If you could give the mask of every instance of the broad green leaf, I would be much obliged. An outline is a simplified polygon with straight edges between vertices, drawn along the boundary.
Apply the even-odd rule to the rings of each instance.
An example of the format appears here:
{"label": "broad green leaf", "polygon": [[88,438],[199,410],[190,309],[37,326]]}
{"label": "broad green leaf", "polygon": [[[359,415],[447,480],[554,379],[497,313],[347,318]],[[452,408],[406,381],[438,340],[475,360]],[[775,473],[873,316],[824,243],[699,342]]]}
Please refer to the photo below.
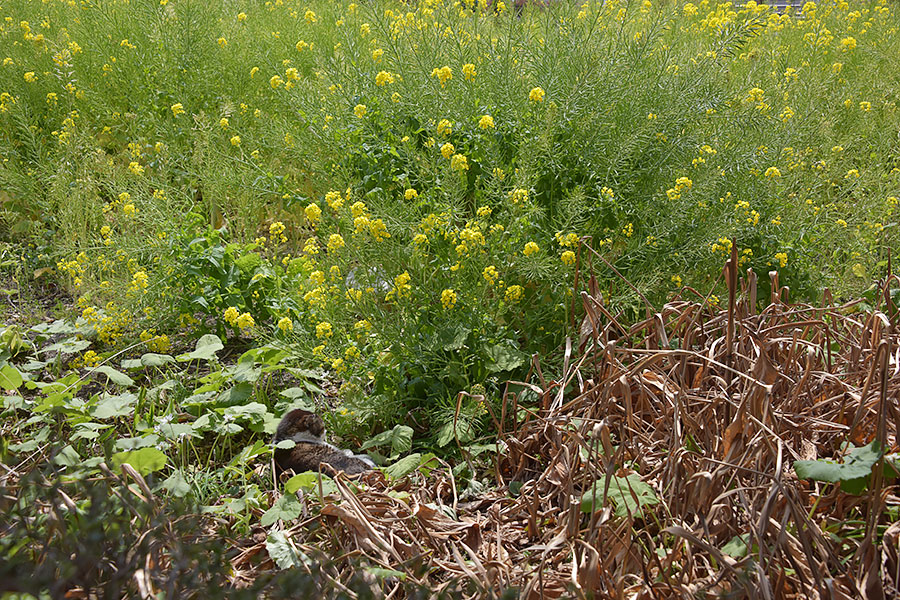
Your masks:
{"label": "broad green leaf", "polygon": [[251,402],[246,404],[231,406],[226,408],[224,412],[224,416],[226,420],[243,421],[258,422],[262,422],[267,411],[266,405],[256,402]]}
{"label": "broad green leaf", "polygon": [[322,485],[322,492],[323,496],[327,496],[338,491],[337,486],[330,477],[313,471],[309,471],[291,477],[285,484],[285,494],[293,494],[302,489],[306,492],[318,495],[319,489],[319,477],[321,477]]}
{"label": "broad green leaf", "polygon": [[249,383],[237,383],[230,389],[219,394],[216,400],[217,405],[222,406],[229,406],[238,405],[243,403],[253,395],[253,386]]}
{"label": "broad green leaf", "polygon": [[[625,517],[629,514],[639,516],[643,507],[658,504],[659,500],[652,487],[642,481],[639,474],[631,473],[625,477],[611,476],[607,497],[614,504],[616,517]],[[581,500],[581,510],[586,513],[603,508],[602,499],[605,481],[601,479],[594,483],[592,489],[584,493]]]}
{"label": "broad green leaf", "polygon": [[222,350],[224,346],[218,336],[214,334],[204,334],[197,342],[194,351],[177,356],[177,360],[183,362],[194,360],[204,360],[209,361],[215,358],[218,351]]}
{"label": "broad green leaf", "polygon": [[296,446],[296,442],[291,439],[287,439],[279,442],[275,445],[275,449],[291,449]]}
{"label": "broad green leaf", "polygon": [[266,548],[269,555],[278,568],[283,569],[296,568],[311,564],[311,559],[292,544],[283,531],[275,531],[268,535],[266,542]]}
{"label": "broad green leaf", "polygon": [[486,366],[487,370],[491,373],[506,371],[510,371],[518,368],[526,362],[526,355],[514,348],[507,345],[502,344],[488,347],[487,352],[489,361]]}
{"label": "broad green leaf", "polygon": [[285,494],[274,503],[272,507],[263,514],[260,520],[261,527],[267,527],[280,520],[287,522],[292,521],[298,517],[302,511],[302,506],[294,494]]}
{"label": "broad green leaf", "polygon": [[131,437],[118,439],[115,443],[115,449],[119,451],[128,451],[142,448],[155,446],[160,440],[159,436],[155,434],[149,434],[142,437]]}
{"label": "broad green leaf", "polygon": [[466,328],[459,323],[455,323],[439,331],[439,343],[442,348],[447,351],[456,351],[463,348],[471,330]]}
{"label": "broad green leaf", "polygon": [[143,476],[145,476],[152,472],[160,470],[166,466],[167,458],[163,452],[154,447],[147,447],[136,450],[116,453],[111,456],[111,463],[117,468],[123,464],[127,463],[136,470]]}
{"label": "broad green leaf", "polygon": [[[464,444],[470,441],[474,438],[474,430],[472,426],[469,422],[462,419],[458,419],[455,424],[451,421],[443,425],[438,432],[437,443],[439,447],[443,447],[458,438],[460,444]],[[454,424],[456,434],[454,436]]]}
{"label": "broad green leaf", "polygon": [[107,365],[95,367],[94,372],[101,373],[107,376],[108,380],[113,383],[120,386],[129,387],[134,384],[134,380],[125,374]]}
{"label": "broad green leaf", "polygon": [[100,436],[100,431],[112,427],[112,424],[107,424],[88,422],[83,423],[79,423],[74,426],[74,431],[70,439],[74,440],[82,439],[93,440]]}
{"label": "broad green leaf", "polygon": [[261,368],[255,366],[255,363],[249,362],[244,362],[228,368],[224,369],[224,373],[232,378],[232,380],[239,383],[252,383],[258,380],[262,372]]}
{"label": "broad green leaf", "polygon": [[843,463],[824,459],[810,461],[808,460],[794,462],[793,467],[799,478],[834,483],[840,482],[842,489],[849,493],[860,494],[867,486],[873,467],[883,455],[881,448],[876,440],[869,444],[860,448],[854,448],[844,458]]}
{"label": "broad green leaf", "polygon": [[180,469],[175,469],[173,473],[167,479],[162,482],[161,487],[167,490],[174,496],[180,498],[185,496],[189,493],[191,488]]}
{"label": "broad green leaf", "polygon": [[12,391],[17,389],[23,384],[23,378],[21,373],[12,364],[5,364],[0,370],[0,387],[8,391]]}
{"label": "broad green leaf", "polygon": [[392,479],[399,479],[413,472],[419,467],[422,456],[420,453],[413,453],[403,458],[384,469],[385,473]]}
{"label": "broad green leaf", "polygon": [[82,351],[91,346],[92,342],[89,340],[79,340],[76,338],[69,338],[62,341],[45,347],[40,350],[40,353],[47,353],[55,351],[61,354],[74,354]]}
{"label": "broad green leaf", "polygon": [[132,414],[134,405],[137,401],[137,396],[131,393],[127,393],[119,395],[112,395],[104,394],[96,405],[88,410],[92,417],[96,419],[105,419],[124,416]]}
{"label": "broad green leaf", "polygon": [[144,365],[140,359],[125,359],[120,362],[120,366],[124,369],[130,370],[134,370],[144,368]]}
{"label": "broad green leaf", "polygon": [[396,425],[393,429],[382,432],[363,443],[360,449],[364,450],[375,447],[390,446],[390,456],[395,457],[411,449],[413,430],[411,427],[403,425]]}
{"label": "broad green leaf", "polygon": [[722,553],[733,558],[738,559],[747,555],[750,549],[749,546],[750,533],[746,533],[742,535],[735,536],[721,548]]}
{"label": "broad green leaf", "polygon": [[75,325],[62,319],[60,319],[48,324],[44,323],[33,326],[30,330],[37,333],[49,335],[62,334],[69,334],[76,333],[80,329]]}
{"label": "broad green leaf", "polygon": [[57,453],[53,460],[54,464],[64,466],[71,466],[73,467],[81,464],[82,460],[80,456],[71,445],[67,445]]}
{"label": "broad green leaf", "polygon": [[140,357],[141,364],[146,367],[160,367],[166,364],[175,362],[175,358],[170,355],[153,353],[146,353]]}
{"label": "broad green leaf", "polygon": [[170,440],[176,440],[183,437],[199,438],[202,437],[194,428],[192,423],[160,423],[155,428],[163,438]]}
{"label": "broad green leaf", "polygon": [[403,582],[406,578],[406,574],[397,570],[378,567],[365,567],[363,569],[379,579],[396,578]]}

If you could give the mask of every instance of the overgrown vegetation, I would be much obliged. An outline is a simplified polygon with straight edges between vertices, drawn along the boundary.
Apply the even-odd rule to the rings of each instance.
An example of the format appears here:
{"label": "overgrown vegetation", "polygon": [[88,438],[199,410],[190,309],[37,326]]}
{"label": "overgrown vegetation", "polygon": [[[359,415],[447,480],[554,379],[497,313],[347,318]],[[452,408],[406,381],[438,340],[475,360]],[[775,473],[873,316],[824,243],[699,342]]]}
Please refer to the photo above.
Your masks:
{"label": "overgrown vegetation", "polygon": [[[205,2],[201,0],[12,0],[0,6],[0,265],[3,500],[2,551],[10,572],[32,562],[39,568],[30,594],[135,589],[208,595],[215,586],[278,597],[276,567],[302,566],[295,585],[348,597],[419,592],[439,584],[454,594],[524,593],[537,589],[615,595],[597,567],[687,593],[782,594],[864,585],[847,570],[867,567],[896,508],[875,497],[895,476],[896,433],[872,427],[894,404],[872,399],[895,388],[896,297],[890,251],[900,246],[898,15],[887,2],[813,4],[780,13],[762,5],[614,1],[516,9],[503,2]],[[301,475],[281,483],[272,479],[270,438],[281,414],[296,406],[319,411],[339,442],[371,452],[384,470],[356,484]],[[203,557],[178,541],[182,520],[206,551],[220,543],[249,549]],[[785,482],[789,454],[798,475],[834,485]],[[802,504],[811,486],[834,502]],[[716,525],[699,516],[714,509],[733,519]],[[702,511],[696,486],[718,490]],[[744,433],[746,454],[734,454],[736,427]],[[849,507],[847,521],[829,522],[835,506]],[[436,538],[407,540],[414,523]],[[95,558],[77,530],[97,541]],[[262,526],[269,541],[247,541]],[[810,532],[815,516],[827,535]]]}

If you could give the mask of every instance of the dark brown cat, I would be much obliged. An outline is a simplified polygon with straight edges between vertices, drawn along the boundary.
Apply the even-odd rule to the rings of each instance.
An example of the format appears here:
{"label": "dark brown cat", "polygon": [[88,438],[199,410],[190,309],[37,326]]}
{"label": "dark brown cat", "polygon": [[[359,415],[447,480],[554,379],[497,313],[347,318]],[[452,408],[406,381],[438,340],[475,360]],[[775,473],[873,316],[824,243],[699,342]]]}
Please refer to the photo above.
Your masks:
{"label": "dark brown cat", "polygon": [[275,449],[274,455],[277,473],[290,469],[297,473],[308,471],[340,471],[353,475],[371,470],[375,465],[366,455],[353,455],[349,450],[343,450],[325,442],[325,422],[316,414],[300,409],[295,409],[287,413],[280,422],[276,432],[275,443],[285,440],[293,440],[296,445],[290,449]]}

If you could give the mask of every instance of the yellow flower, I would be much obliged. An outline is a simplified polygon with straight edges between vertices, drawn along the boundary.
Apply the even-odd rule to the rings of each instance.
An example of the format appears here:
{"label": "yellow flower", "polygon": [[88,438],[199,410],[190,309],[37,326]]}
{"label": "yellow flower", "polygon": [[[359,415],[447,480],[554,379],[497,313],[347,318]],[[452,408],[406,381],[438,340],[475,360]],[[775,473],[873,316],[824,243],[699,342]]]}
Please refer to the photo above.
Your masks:
{"label": "yellow flower", "polygon": [[468,63],[463,65],[462,69],[464,76],[465,80],[469,81],[473,81],[477,74],[477,72],[474,64]]}
{"label": "yellow flower", "polygon": [[522,188],[518,188],[510,192],[510,197],[512,202],[517,205],[526,201],[528,197],[528,190]]}
{"label": "yellow flower", "polygon": [[270,78],[269,83],[272,88],[276,89],[284,83],[283,79],[279,75],[275,75]]}
{"label": "yellow flower", "polygon": [[519,301],[523,297],[524,293],[524,289],[519,285],[512,285],[506,289],[504,297],[507,302],[511,303]]}
{"label": "yellow flower", "polygon": [[499,273],[495,266],[491,265],[492,266],[485,267],[482,273],[483,277],[489,285],[493,285],[497,281],[499,277]]}
{"label": "yellow flower", "polygon": [[242,22],[246,20],[247,18],[247,14],[243,12],[240,12],[237,16],[237,20],[240,22]]}
{"label": "yellow flower", "polygon": [[230,144],[233,146],[237,147],[241,145],[241,138],[239,135],[235,135],[230,138]]}
{"label": "yellow flower", "polygon": [[332,190],[327,192],[325,196],[325,200],[328,205],[332,210],[337,211],[343,206],[343,200],[339,191]]}
{"label": "yellow flower", "polygon": [[217,42],[219,46],[225,48],[223,47],[227,46],[227,42],[226,38],[222,37],[218,38]]}
{"label": "yellow flower", "polygon": [[773,179],[777,178],[781,176],[780,170],[776,166],[771,166],[766,170],[764,175],[766,178]]}
{"label": "yellow flower", "polygon": [[375,62],[379,62],[383,56],[384,52],[382,49],[378,48],[378,49],[373,50],[372,55],[373,61]]}
{"label": "yellow flower", "polygon": [[305,215],[307,220],[313,225],[317,224],[320,220],[322,212],[320,207],[314,203],[310,203],[304,210]]}
{"label": "yellow flower", "polygon": [[37,78],[36,77],[35,72],[26,72],[23,77],[26,82],[31,83],[35,82]]}
{"label": "yellow flower", "polygon": [[366,204],[360,201],[358,201],[350,207],[352,217],[357,218],[362,216],[366,214],[367,209]]}
{"label": "yellow flower", "polygon": [[311,10],[307,10],[305,13],[304,18],[307,23],[312,24],[316,23],[317,19],[316,14]]}
{"label": "yellow flower", "polygon": [[461,172],[469,169],[468,161],[466,156],[462,154],[453,154],[451,161],[451,169]]}
{"label": "yellow flower", "polygon": [[867,112],[871,110],[871,103],[867,101],[861,101],[859,104],[861,110],[865,112]]}
{"label": "yellow flower", "polygon": [[174,116],[176,117],[186,112],[182,104],[183,103],[175,103],[170,108]]}
{"label": "yellow flower", "polygon": [[444,87],[445,83],[451,79],[452,79],[452,69],[448,66],[444,66],[442,67],[433,69],[431,76],[438,79],[442,87]]}
{"label": "yellow flower", "polygon": [[442,119],[437,126],[437,133],[444,136],[452,134],[452,123],[447,119]]}
{"label": "yellow flower", "polygon": [[139,176],[144,173],[144,167],[137,162],[131,161],[128,168],[131,173]]}
{"label": "yellow flower", "polygon": [[231,325],[235,324],[240,314],[234,306],[227,308],[223,315],[226,322]]}
{"label": "yellow flower", "polygon": [[331,234],[328,239],[327,247],[330,252],[335,252],[345,246],[345,242],[343,237],[339,234]]}
{"label": "yellow flower", "polygon": [[366,105],[362,104],[358,104],[353,108],[354,115],[358,118],[362,119],[366,115],[367,109]]}
{"label": "yellow flower", "polygon": [[426,235],[422,233],[420,233],[415,235],[413,239],[413,243],[418,246],[427,243],[428,239]]}
{"label": "yellow flower", "polygon": [[244,312],[237,318],[235,324],[239,329],[243,330],[248,328],[254,326],[255,323],[253,317],[248,312]]}
{"label": "yellow flower", "polygon": [[860,172],[856,169],[850,169],[852,170],[848,170],[847,174],[845,175],[845,179],[858,178],[860,177]]}
{"label": "yellow flower", "polygon": [[322,338],[328,338],[332,337],[333,333],[332,326],[329,322],[321,322],[316,325],[316,337],[321,339]]}
{"label": "yellow flower", "polygon": [[536,253],[540,250],[538,245],[534,241],[530,241],[525,244],[523,251],[524,256],[530,256]]}
{"label": "yellow flower", "polygon": [[748,91],[747,97],[748,101],[755,102],[764,102],[765,91],[757,87],[754,87]]}
{"label": "yellow flower", "polygon": [[450,160],[455,152],[455,148],[452,144],[448,142],[441,146],[440,152],[444,158]]}
{"label": "yellow flower", "polygon": [[287,333],[293,331],[294,328],[292,320],[288,317],[283,317],[278,321],[277,326],[282,332]]}
{"label": "yellow flower", "polygon": [[418,193],[414,188],[409,188],[405,190],[404,195],[405,200],[409,201],[410,200],[417,198],[419,194]]}
{"label": "yellow flower", "polygon": [[857,42],[855,38],[849,36],[842,39],[841,42],[841,46],[843,51],[847,51],[855,49],[857,46]]}
{"label": "yellow flower", "polygon": [[535,87],[530,91],[529,96],[529,100],[532,102],[539,103],[543,101],[545,95],[545,91],[540,87]]}
{"label": "yellow flower", "polygon": [[375,82],[378,86],[382,87],[389,84],[393,84],[395,81],[394,75],[389,72],[385,71],[380,71],[376,76]]}
{"label": "yellow flower", "polygon": [[317,286],[322,285],[325,281],[325,274],[320,270],[315,270],[309,275],[309,280],[313,285]]}
{"label": "yellow flower", "polygon": [[220,119],[219,124],[223,129],[227,129],[229,126],[229,119],[224,117]]}
{"label": "yellow flower", "polygon": [[561,255],[561,261],[567,265],[571,265],[575,263],[576,259],[575,253],[570,250],[565,250]]}
{"label": "yellow flower", "polygon": [[670,277],[671,281],[675,286],[680,288],[682,285],[682,278],[678,275],[677,274]]}
{"label": "yellow flower", "polygon": [[495,128],[495,123],[493,119],[490,115],[483,115],[480,119],[478,124],[480,128],[484,130],[491,129]]}
{"label": "yellow flower", "polygon": [[83,362],[85,367],[91,367],[95,365],[100,362],[100,357],[94,350],[90,350],[85,352],[83,356]]}
{"label": "yellow flower", "polygon": [[301,52],[310,47],[310,45],[306,42],[303,40],[301,40],[296,43],[295,47],[298,52]]}
{"label": "yellow flower", "polygon": [[478,209],[476,214],[478,218],[485,219],[491,216],[492,212],[491,208],[487,206],[482,206],[478,208]]}
{"label": "yellow flower", "polygon": [[441,302],[444,309],[449,309],[453,308],[456,304],[458,299],[456,292],[452,289],[444,289],[441,294]]}
{"label": "yellow flower", "polygon": [[788,260],[788,256],[785,252],[781,252],[775,254],[774,258],[779,262],[781,268],[786,267]]}

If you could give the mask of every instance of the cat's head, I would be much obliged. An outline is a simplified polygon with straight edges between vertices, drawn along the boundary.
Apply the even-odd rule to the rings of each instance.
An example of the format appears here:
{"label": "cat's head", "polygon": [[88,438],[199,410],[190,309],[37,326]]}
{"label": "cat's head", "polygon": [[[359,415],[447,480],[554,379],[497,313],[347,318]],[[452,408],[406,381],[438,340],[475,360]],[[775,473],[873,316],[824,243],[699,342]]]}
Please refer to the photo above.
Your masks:
{"label": "cat's head", "polygon": [[295,442],[324,441],[325,431],[325,423],[319,416],[312,412],[300,409],[294,409],[285,414],[278,426],[275,438],[276,442],[289,439],[293,439]]}

